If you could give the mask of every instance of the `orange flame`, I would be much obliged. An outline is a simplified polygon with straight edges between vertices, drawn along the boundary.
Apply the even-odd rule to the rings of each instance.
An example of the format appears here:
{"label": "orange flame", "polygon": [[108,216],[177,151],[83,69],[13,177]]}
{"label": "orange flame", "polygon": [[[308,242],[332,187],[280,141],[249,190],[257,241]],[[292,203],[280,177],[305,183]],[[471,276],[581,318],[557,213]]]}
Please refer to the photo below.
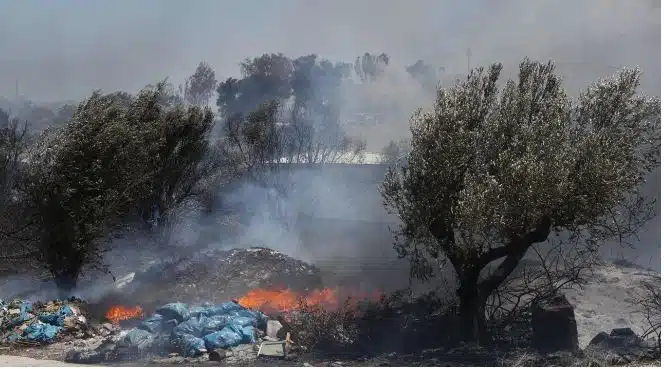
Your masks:
{"label": "orange flame", "polygon": [[[238,299],[238,303],[243,307],[262,311],[265,313],[275,313],[292,312],[302,306],[317,306],[329,311],[335,310],[342,306],[346,300],[342,297],[339,290],[335,288],[326,288],[319,290],[317,289],[305,294],[299,294],[289,289],[274,290],[260,289],[255,289],[250,291],[244,296]],[[380,292],[376,291],[370,296],[366,294],[345,294],[346,298],[348,298],[351,306],[362,300],[368,300],[377,301],[381,296]]]}
{"label": "orange flame", "polygon": [[105,314],[106,318],[114,324],[119,324],[120,321],[135,318],[143,318],[144,314],[143,309],[139,306],[131,308],[120,305],[112,306]]}

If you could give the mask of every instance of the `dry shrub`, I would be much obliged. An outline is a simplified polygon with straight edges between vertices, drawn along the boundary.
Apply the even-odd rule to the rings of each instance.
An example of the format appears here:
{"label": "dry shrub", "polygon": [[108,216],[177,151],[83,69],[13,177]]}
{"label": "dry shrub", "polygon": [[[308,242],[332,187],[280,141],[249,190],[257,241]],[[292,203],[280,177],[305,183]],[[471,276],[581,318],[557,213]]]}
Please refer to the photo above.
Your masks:
{"label": "dry shrub", "polygon": [[330,310],[318,305],[311,305],[301,302],[296,312],[290,313],[282,319],[286,329],[291,333],[296,345],[310,351],[360,356],[367,354],[391,352],[414,352],[428,348],[449,346],[457,336],[456,311],[451,307],[446,305],[433,293],[414,298],[410,297],[405,289],[388,296],[384,296],[378,301],[364,301],[356,302],[349,299],[337,309]]}
{"label": "dry shrub", "polygon": [[575,246],[571,248],[569,240],[562,239],[558,241],[550,241],[547,248],[537,245],[531,247],[534,258],[527,260],[522,260],[520,265],[489,298],[486,305],[487,327],[495,344],[509,348],[522,348],[530,346],[532,337],[530,304],[537,301],[545,300],[554,296],[579,287],[585,283],[597,264],[598,257],[595,248]]}
{"label": "dry shrub", "polygon": [[642,339],[656,339],[657,345],[657,349],[661,351],[661,277],[655,277],[653,282],[643,282],[642,286],[645,290],[632,299],[631,302],[636,308],[638,312],[642,314],[644,322],[648,325],[642,334]]}
{"label": "dry shrub", "polygon": [[304,300],[299,300],[297,311],[288,314],[282,321],[287,331],[291,332],[295,344],[306,350],[318,351],[323,350],[327,352],[342,350],[346,348],[355,342],[357,338],[357,332],[355,320],[357,313],[350,300],[346,300],[346,302],[337,309],[333,310],[329,310],[320,305],[307,304]]}

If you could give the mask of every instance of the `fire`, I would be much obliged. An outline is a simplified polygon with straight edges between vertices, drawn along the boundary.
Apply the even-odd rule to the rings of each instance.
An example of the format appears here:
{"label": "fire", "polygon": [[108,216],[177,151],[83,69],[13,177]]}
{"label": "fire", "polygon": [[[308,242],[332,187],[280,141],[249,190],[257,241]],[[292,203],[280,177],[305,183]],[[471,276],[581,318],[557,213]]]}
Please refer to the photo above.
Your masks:
{"label": "fire", "polygon": [[272,290],[262,289],[255,289],[250,291],[244,296],[238,299],[238,303],[243,307],[262,311],[267,313],[278,312],[291,312],[303,306],[317,306],[329,311],[335,310],[342,306],[348,300],[352,305],[361,300],[371,300],[375,301],[379,299],[381,295],[379,292],[375,292],[370,296],[366,294],[343,294],[336,288],[324,288],[322,289],[317,289],[305,294],[299,294],[289,289]]}
{"label": "fire", "polygon": [[120,321],[125,320],[136,318],[142,318],[144,315],[143,309],[139,306],[131,307],[127,307],[120,305],[116,305],[118,306],[113,306],[106,312],[105,317],[109,320],[114,324],[119,324]]}

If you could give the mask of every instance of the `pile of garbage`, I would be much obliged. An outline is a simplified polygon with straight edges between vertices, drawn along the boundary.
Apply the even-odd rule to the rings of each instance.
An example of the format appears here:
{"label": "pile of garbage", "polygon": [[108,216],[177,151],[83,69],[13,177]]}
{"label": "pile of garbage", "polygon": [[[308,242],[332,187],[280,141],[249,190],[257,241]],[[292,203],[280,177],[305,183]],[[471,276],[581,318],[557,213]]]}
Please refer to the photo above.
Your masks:
{"label": "pile of garbage", "polygon": [[177,302],[167,304],[157,309],[153,315],[141,321],[137,327],[127,332],[121,343],[135,351],[167,354],[177,352],[185,357],[194,357],[220,349],[226,349],[243,344],[255,344],[259,336],[258,330],[265,331],[267,325],[268,317],[261,312],[247,309],[234,302],[226,302],[218,305],[206,304],[199,306],[190,307],[186,304]]}
{"label": "pile of garbage", "polygon": [[18,342],[51,343],[68,331],[72,336],[82,338],[87,334],[87,321],[81,310],[82,301],[75,298],[67,300],[50,301],[44,304],[39,302],[33,303],[16,299],[7,303],[0,299],[0,342]]}
{"label": "pile of garbage", "polygon": [[113,291],[99,301],[100,305],[107,306],[118,303],[132,306],[140,304],[147,312],[172,301],[186,301],[192,304],[201,304],[207,301],[225,301],[244,295],[250,290],[259,288],[268,289],[291,289],[297,291],[307,291],[323,287],[322,274],[316,267],[271,249],[254,247],[256,248],[223,250],[217,249],[202,250],[192,255],[175,260],[165,260],[157,262],[145,270],[139,270],[124,276],[120,275]]}

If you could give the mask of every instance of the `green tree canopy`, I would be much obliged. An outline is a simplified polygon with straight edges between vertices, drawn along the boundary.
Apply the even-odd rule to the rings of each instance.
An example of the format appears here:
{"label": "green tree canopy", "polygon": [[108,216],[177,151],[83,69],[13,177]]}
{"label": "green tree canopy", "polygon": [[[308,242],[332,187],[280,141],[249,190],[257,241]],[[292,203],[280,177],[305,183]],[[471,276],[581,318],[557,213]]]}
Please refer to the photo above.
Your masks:
{"label": "green tree canopy", "polygon": [[192,189],[196,169],[207,145],[205,137],[213,122],[212,111],[197,106],[163,105],[164,83],[154,88],[143,89],[137,96],[95,93],[80,105],[70,120],[62,129],[45,133],[31,149],[22,194],[30,213],[29,220],[35,240],[35,249],[39,259],[52,273],[59,288],[66,293],[73,288],[84,266],[102,267],[102,250],[99,242],[109,229],[136,213],[143,214],[148,207],[155,207],[163,212]]}
{"label": "green tree canopy", "polygon": [[[440,90],[433,111],[416,113],[411,122],[412,148],[403,167],[394,167],[387,173],[382,188],[385,204],[403,221],[394,246],[401,256],[409,258],[414,275],[426,279],[436,267],[449,260],[457,273],[463,328],[471,339],[479,339],[484,333],[484,308],[487,298],[512,272],[531,246],[562,232],[593,247],[606,239],[630,236],[651,215],[652,203],[640,196],[638,188],[648,173],[659,165],[660,100],[637,94],[639,70],[625,69],[612,79],[601,80],[590,87],[575,101],[567,96],[552,63],[543,64],[525,59],[521,64],[518,79],[499,87],[501,64],[494,64],[486,71],[478,69],[453,87]],[[495,260],[499,266],[482,278],[482,270]]]}

